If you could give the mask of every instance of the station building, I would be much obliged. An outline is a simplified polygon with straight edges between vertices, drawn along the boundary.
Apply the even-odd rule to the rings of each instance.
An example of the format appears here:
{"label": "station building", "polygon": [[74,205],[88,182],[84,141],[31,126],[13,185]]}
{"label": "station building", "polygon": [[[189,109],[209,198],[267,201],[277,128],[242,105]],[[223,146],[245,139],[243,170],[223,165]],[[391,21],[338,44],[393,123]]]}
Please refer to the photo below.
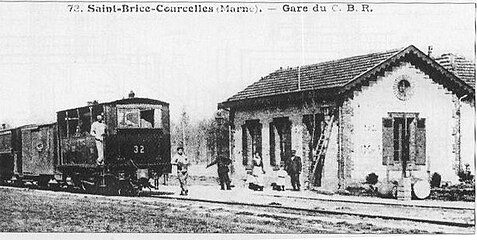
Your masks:
{"label": "station building", "polygon": [[280,69],[261,79],[219,104],[219,108],[228,110],[231,124],[231,155],[236,173],[241,176],[251,169],[253,153],[258,152],[262,157],[269,184],[273,178],[274,170],[283,166],[294,149],[302,159],[303,167],[300,181],[305,185],[332,190],[342,189],[351,184],[364,181],[368,174],[375,173],[381,182],[397,180],[403,176],[424,179],[429,179],[434,172],[440,174],[443,181],[458,183],[458,172],[468,169],[475,173],[475,63],[453,54],[446,54],[434,58],[411,45],[406,48],[357,56],[293,68]]}

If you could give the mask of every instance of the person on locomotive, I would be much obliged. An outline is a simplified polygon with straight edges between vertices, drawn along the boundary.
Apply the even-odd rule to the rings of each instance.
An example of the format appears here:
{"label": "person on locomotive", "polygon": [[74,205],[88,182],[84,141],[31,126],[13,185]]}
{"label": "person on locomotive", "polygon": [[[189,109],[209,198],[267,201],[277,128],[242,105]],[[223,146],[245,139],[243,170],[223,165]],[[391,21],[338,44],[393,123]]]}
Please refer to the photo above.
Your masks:
{"label": "person on locomotive", "polygon": [[91,133],[95,138],[96,146],[98,154],[97,163],[99,165],[103,165],[104,163],[104,147],[103,140],[104,142],[104,137],[106,134],[106,124],[103,123],[103,119],[102,115],[98,115],[97,117],[97,121],[94,122],[91,126]]}
{"label": "person on locomotive", "polygon": [[177,152],[172,161],[172,164],[177,166],[177,172],[179,183],[180,183],[181,191],[180,195],[188,195],[187,178],[188,180],[188,167],[190,164],[184,152],[184,148],[182,147],[177,147]]}

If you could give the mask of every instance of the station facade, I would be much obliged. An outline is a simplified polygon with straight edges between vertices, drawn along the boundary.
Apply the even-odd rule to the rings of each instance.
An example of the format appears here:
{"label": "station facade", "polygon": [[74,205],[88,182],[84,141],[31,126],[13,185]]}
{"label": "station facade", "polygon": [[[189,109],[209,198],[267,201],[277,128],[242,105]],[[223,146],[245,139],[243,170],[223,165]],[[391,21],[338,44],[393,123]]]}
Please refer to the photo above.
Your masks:
{"label": "station facade", "polygon": [[375,173],[381,182],[397,180],[403,176],[429,180],[434,172],[440,174],[443,181],[457,183],[459,171],[470,170],[475,173],[475,70],[474,63],[456,55],[448,54],[433,58],[411,45],[402,49],[364,55],[293,68],[280,69],[261,79],[219,104],[219,108],[230,110],[230,121],[233,125],[231,133],[231,155],[236,173],[240,176],[245,175],[252,165],[253,154],[258,152],[263,159],[267,182],[271,183],[276,170],[284,165],[294,149],[302,159],[303,167],[300,181],[305,185],[331,190],[343,189],[351,184],[364,181],[368,174]]}

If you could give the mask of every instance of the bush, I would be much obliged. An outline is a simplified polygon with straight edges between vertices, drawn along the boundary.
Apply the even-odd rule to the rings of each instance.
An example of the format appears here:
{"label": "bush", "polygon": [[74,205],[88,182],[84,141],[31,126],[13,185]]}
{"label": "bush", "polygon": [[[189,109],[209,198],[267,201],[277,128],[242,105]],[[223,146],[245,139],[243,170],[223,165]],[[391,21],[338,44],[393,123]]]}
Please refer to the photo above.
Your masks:
{"label": "bush", "polygon": [[460,182],[469,183],[471,183],[474,177],[470,172],[471,171],[460,171],[458,172],[459,180]]}
{"label": "bush", "polygon": [[439,188],[435,188],[431,190],[430,200],[431,199],[437,200],[454,201],[464,201],[475,202],[475,183],[461,183],[459,184],[447,186],[443,186]]}
{"label": "bush", "polygon": [[436,172],[434,174],[433,172],[433,176],[432,174],[430,185],[432,189],[433,188],[440,187],[441,183],[441,175]]}
{"label": "bush", "polygon": [[378,181],[378,177],[375,173],[371,173],[367,175],[366,178],[366,183],[369,184],[373,185],[377,183]]}

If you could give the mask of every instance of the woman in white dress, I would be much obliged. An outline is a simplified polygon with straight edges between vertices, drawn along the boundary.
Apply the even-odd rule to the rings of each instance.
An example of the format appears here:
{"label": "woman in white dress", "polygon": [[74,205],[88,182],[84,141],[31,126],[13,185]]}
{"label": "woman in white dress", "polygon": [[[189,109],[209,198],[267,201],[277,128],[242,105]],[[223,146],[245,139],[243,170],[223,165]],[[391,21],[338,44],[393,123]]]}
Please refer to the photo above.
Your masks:
{"label": "woman in white dress", "polygon": [[264,185],[264,176],[263,176],[265,173],[263,166],[263,162],[261,157],[259,153],[257,151],[254,155],[253,162],[252,174],[255,180],[254,183],[256,185],[256,189],[255,190],[263,191]]}

